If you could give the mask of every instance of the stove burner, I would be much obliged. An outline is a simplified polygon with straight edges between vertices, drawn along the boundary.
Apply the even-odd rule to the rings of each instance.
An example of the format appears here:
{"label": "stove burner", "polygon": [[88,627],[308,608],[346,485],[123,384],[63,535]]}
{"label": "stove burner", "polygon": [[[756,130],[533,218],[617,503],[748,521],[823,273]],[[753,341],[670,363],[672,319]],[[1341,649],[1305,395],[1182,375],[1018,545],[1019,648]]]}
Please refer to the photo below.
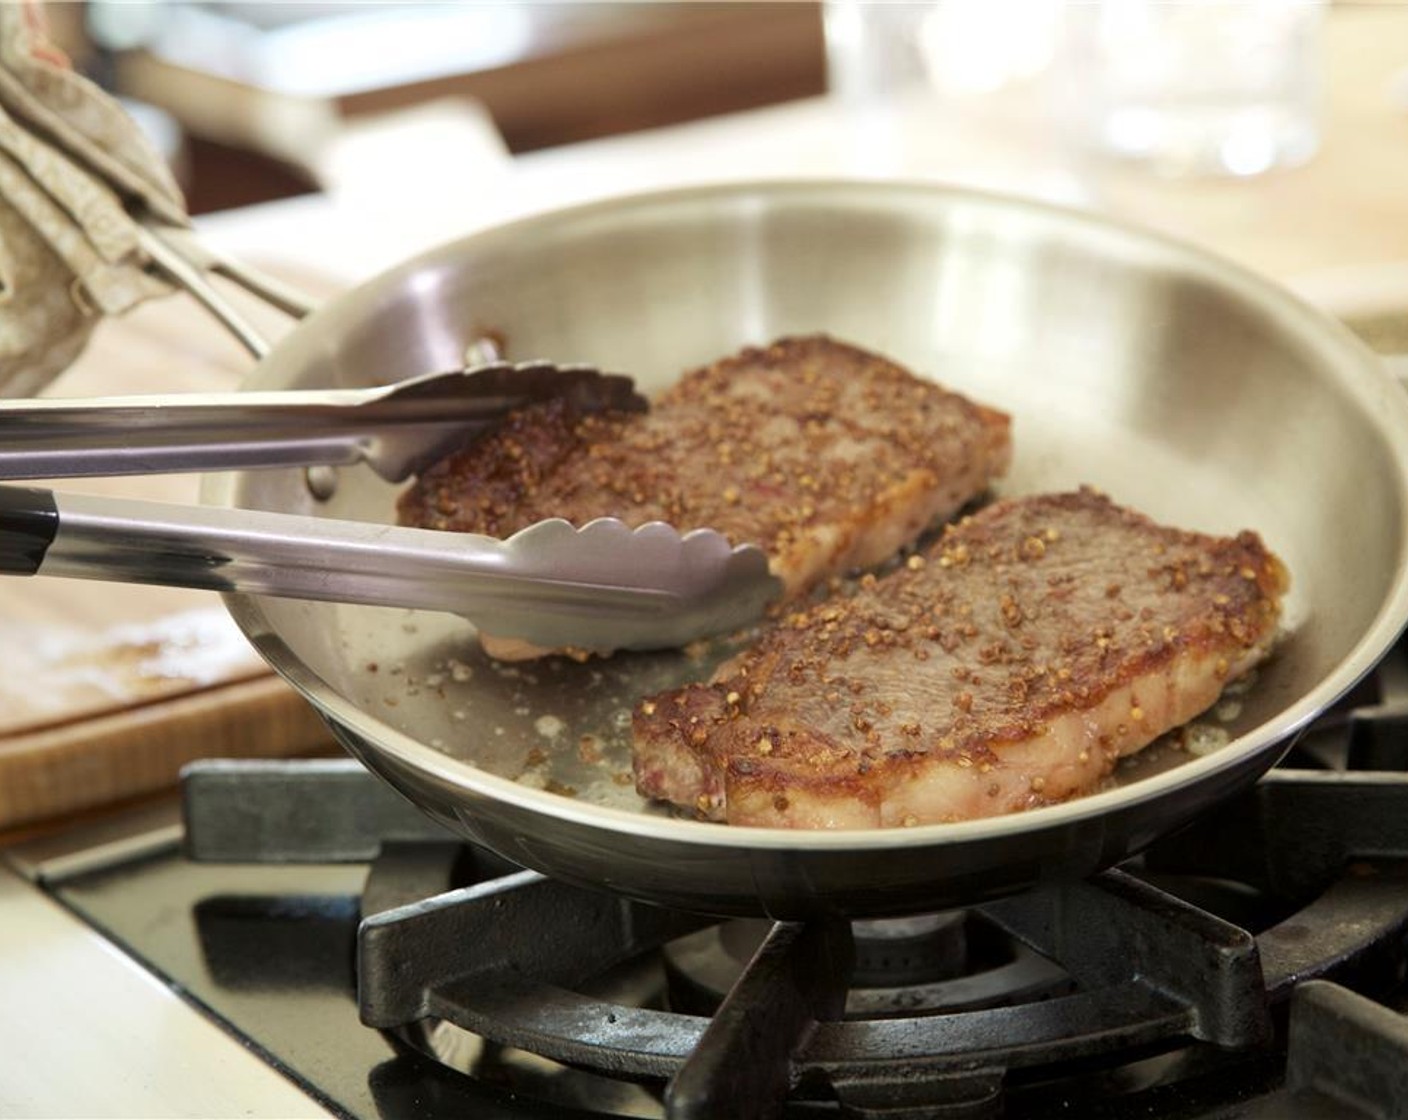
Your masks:
{"label": "stove burner", "polygon": [[892,988],[913,986],[951,978],[966,972],[969,952],[969,921],[965,911],[951,911],[927,915],[853,922],[851,928],[855,959],[851,980],[853,986]]}
{"label": "stove burner", "polygon": [[[673,912],[551,881],[454,844],[425,844],[433,827],[387,809],[375,779],[334,766],[341,793],[301,790],[295,775],[254,769],[194,772],[186,788],[193,849],[227,858],[257,857],[248,807],[298,821],[300,858],[362,858],[379,849],[364,891],[357,947],[361,1018],[480,1078],[505,1046],[645,1090],[670,1118],[835,1114],[851,1117],[1046,1117],[1379,1115],[1363,1103],[1408,1101],[1408,1027],[1386,1003],[1403,999],[1408,921],[1408,773],[1354,769],[1367,758],[1379,765],[1405,753],[1399,702],[1360,695],[1311,734],[1255,788],[1120,867],[1082,882],[1054,884],[962,911],[858,923],[727,921]],[[328,849],[316,838],[319,813],[342,823]],[[348,835],[345,822],[375,817],[383,835]],[[1253,1098],[1258,1102],[1228,1114],[1224,1104]]]}
{"label": "stove burner", "polygon": [[[1306,976],[1366,968],[1376,948],[1396,943],[1408,925],[1408,860],[1365,862],[1289,918],[1257,937],[1122,871],[985,905],[981,916],[1048,962],[1031,985],[1000,986],[985,998],[946,1003],[944,980],[922,985],[927,1005],[910,1012],[891,1006],[874,1013],[867,993],[852,1006],[847,988],[855,957],[855,932],[845,925],[778,923],[769,928],[710,1020],[677,1010],[615,1005],[580,993],[581,985],[621,964],[661,950],[675,968],[709,943],[727,958],[728,942],[750,931],[739,923],[686,934],[703,921],[582,891],[525,872],[453,891],[373,916],[362,926],[360,964],[362,1016],[372,1025],[395,1029],[428,1017],[565,1063],[648,1079],[671,1078],[667,1116],[764,1115],[759,1105],[787,1091],[802,1099],[837,1099],[859,1113],[904,1106],[931,1117],[949,1105],[966,1115],[1000,1083],[1046,1080],[1062,1062],[1179,1047],[1194,1039],[1231,1052],[1261,1048],[1273,1041],[1272,1012]],[[572,919],[544,924],[547,913]],[[411,942],[429,951],[407,955]],[[1295,788],[1280,780],[1267,788]]]}
{"label": "stove burner", "polygon": [[[851,923],[850,931],[855,957],[845,1003],[845,1019],[883,1018],[1008,1005],[1067,993],[1072,983],[1066,972],[975,912],[950,911],[930,915]],[[668,943],[662,948],[669,1006],[675,1011],[708,1016],[716,1012],[768,935],[772,923],[760,920],[736,920],[721,923]]]}

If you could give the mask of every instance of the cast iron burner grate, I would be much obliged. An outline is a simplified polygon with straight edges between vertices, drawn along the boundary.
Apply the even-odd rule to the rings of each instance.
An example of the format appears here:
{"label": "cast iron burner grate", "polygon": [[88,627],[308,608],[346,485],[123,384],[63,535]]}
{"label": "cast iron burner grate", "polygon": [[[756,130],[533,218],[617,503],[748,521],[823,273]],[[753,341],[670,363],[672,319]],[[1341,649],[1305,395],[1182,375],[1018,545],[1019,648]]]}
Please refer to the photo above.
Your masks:
{"label": "cast iron burner grate", "polygon": [[1408,1115],[1408,1025],[1401,1015],[1408,941],[1408,654],[1397,650],[1379,676],[1308,733],[1285,764],[1250,791],[1116,870],[950,913],[872,922],[722,922],[567,886],[453,842],[354,763],[205,763],[190,770],[185,781],[188,848],[198,860],[371,860],[358,936],[359,1001],[362,1020],[473,1074],[504,1046],[626,1081],[661,1087],[667,1118],[838,1115],[850,1117],[1258,1117]]}

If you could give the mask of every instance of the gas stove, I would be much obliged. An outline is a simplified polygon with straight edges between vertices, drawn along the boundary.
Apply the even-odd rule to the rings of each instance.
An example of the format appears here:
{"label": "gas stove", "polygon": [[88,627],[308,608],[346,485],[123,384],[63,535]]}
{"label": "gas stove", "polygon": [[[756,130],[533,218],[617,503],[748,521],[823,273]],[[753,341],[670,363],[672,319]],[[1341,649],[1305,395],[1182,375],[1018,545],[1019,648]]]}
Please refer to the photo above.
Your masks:
{"label": "gas stove", "polygon": [[186,772],[181,803],[5,852],[11,871],[161,983],[192,1016],[219,1026],[317,1108],[344,1117],[724,1117],[1200,1118],[1391,1117],[1408,1109],[1408,651],[1402,643],[1371,677],[1306,733],[1285,760],[1252,790],[1113,871],[956,911],[870,922],[725,920],[674,912],[551,881],[452,838],[351,761],[201,763]]}

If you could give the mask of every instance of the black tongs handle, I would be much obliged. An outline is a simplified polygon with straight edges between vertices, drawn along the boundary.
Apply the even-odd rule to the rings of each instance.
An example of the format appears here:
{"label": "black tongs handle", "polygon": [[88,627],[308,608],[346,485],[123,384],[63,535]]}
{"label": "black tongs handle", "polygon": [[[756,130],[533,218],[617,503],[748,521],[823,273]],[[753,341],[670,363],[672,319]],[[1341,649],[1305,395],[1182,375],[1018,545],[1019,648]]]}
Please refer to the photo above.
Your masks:
{"label": "black tongs handle", "polygon": [[0,574],[28,576],[37,574],[42,566],[48,549],[58,533],[59,519],[57,506],[53,492],[43,489],[0,486]]}

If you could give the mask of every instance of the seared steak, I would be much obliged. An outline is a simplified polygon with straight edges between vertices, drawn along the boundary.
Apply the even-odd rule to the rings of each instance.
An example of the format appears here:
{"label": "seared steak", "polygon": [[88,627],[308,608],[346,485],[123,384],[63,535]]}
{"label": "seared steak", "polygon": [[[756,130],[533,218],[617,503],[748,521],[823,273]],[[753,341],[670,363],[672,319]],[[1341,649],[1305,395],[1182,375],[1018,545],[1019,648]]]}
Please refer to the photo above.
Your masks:
{"label": "seared steak", "polygon": [[873,353],[820,336],[783,339],[765,348],[752,348],[687,374],[654,402],[649,413],[577,414],[561,401],[531,406],[511,416],[501,427],[429,469],[399,500],[401,523],[504,537],[546,517],[563,517],[579,525],[599,516],[616,516],[633,526],[660,519],[682,530],[712,526],[736,542],[762,545],[790,598],[834,574],[878,564],[982,492],[1009,465],[1009,417],[970,401]]}
{"label": "seared steak", "polygon": [[1211,706],[1226,683],[1264,657],[1277,629],[1286,570],[1251,531],[1224,539],[1160,526],[1090,490],[1001,501],[946,529],[932,547],[883,577],[866,576],[855,594],[834,596],[782,619],[751,649],[721,668],[713,681],[657,695],[639,704],[634,717],[635,775],[639,791],[733,824],[807,828],[900,826],[986,817],[1062,800],[1093,789],[1118,760]]}

